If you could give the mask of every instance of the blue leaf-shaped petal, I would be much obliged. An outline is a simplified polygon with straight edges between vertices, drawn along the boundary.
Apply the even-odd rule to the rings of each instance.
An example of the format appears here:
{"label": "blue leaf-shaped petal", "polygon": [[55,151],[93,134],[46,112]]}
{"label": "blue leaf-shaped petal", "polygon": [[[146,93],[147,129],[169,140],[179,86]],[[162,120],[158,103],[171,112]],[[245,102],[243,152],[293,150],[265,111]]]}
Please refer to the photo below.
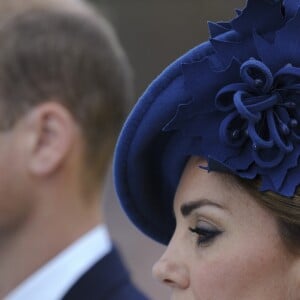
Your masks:
{"label": "blue leaf-shaped petal", "polygon": [[277,61],[278,55],[277,51],[275,50],[274,49],[274,43],[275,42],[271,43],[263,37],[255,32],[253,34],[253,39],[256,46],[257,52],[259,57],[269,68],[272,72],[274,72],[278,70],[281,65],[281,63]]}
{"label": "blue leaf-shaped petal", "polygon": [[247,7],[243,10],[241,15],[236,18],[231,22],[233,29],[242,34],[243,35],[251,35],[253,30],[254,29],[261,33],[276,30],[280,28],[284,23],[284,18],[282,14],[282,6],[281,1],[277,1],[277,3],[273,4],[267,1],[261,0],[248,0]]}
{"label": "blue leaf-shaped petal", "polygon": [[289,21],[287,23],[282,29],[277,32],[275,39],[273,44],[269,43],[260,36],[256,34],[254,37],[256,47],[260,56],[265,63],[274,70],[278,69],[286,64],[291,63],[294,65],[299,66],[300,64],[300,41],[299,37],[300,19],[300,12],[298,11],[295,17]]}
{"label": "blue leaf-shaped petal", "polygon": [[183,124],[191,118],[195,112],[195,111],[192,106],[192,101],[190,101],[187,103],[179,104],[177,108],[176,113],[172,119],[166,124],[162,130],[164,131],[168,131],[177,130],[181,128],[182,124]]}
{"label": "blue leaf-shaped petal", "polygon": [[258,58],[258,55],[256,50],[255,45],[252,40],[252,38],[249,38],[242,40],[239,42],[232,42],[224,41],[217,39],[211,39],[210,41],[215,51],[217,56],[224,66],[227,66],[232,60],[234,58],[242,62],[247,59],[251,57]]}
{"label": "blue leaf-shaped petal", "polygon": [[223,22],[221,21],[216,23],[223,27],[228,29],[229,30],[233,29],[232,28],[231,23],[229,22]]}
{"label": "blue leaf-shaped petal", "polygon": [[[188,121],[189,122],[185,122],[184,126],[181,126],[181,130],[183,130],[185,135],[192,136],[200,136],[204,138],[210,138],[210,137],[215,135],[216,131],[217,132],[220,125],[222,118],[224,118],[224,114],[223,113],[214,111],[215,112],[207,113],[198,112],[198,114],[194,114]],[[203,128],[207,128],[204,131]]]}
{"label": "blue leaf-shaped petal", "polygon": [[220,71],[213,70],[210,63],[208,58],[204,58],[202,61],[188,64],[182,64],[183,75],[184,74],[185,87],[187,91],[193,99],[195,103],[194,109],[198,109],[198,111],[205,112],[214,111],[215,109],[214,99],[217,92],[223,85],[229,83],[233,80],[237,81],[239,77],[239,71],[240,65],[235,59],[226,70]]}
{"label": "blue leaf-shaped petal", "polygon": [[270,191],[276,191],[275,187],[273,185],[272,180],[266,175],[265,175],[261,176],[262,181],[261,184],[261,185],[259,190],[263,192]]}
{"label": "blue leaf-shaped petal", "polygon": [[233,170],[244,171],[248,169],[249,167],[253,162],[253,158],[251,153],[252,151],[251,143],[248,142],[241,148],[239,153],[238,155],[233,157],[229,157],[226,161],[226,166],[227,164],[229,168]]}
{"label": "blue leaf-shaped petal", "polygon": [[204,157],[212,157],[212,158],[221,162],[226,163],[227,158],[229,157],[238,156],[240,150],[239,149],[226,146],[227,145],[221,147],[215,146],[220,144],[218,137],[214,135],[210,135],[212,136],[207,136],[206,138],[202,138],[201,149],[201,153],[203,153]]}
{"label": "blue leaf-shaped petal", "polygon": [[186,118],[183,122],[182,119],[178,120],[174,119],[174,123],[173,128],[181,132],[185,137],[189,137],[191,141],[190,146],[188,150],[188,155],[195,155],[207,157],[210,155],[214,158],[220,161],[225,161],[229,157],[238,156],[240,149],[236,149],[222,144],[222,147],[216,147],[219,143],[219,138],[217,133],[220,122],[224,116],[223,113],[217,112],[212,113],[202,114],[195,115],[188,120]]}
{"label": "blue leaf-shaped petal", "polygon": [[227,28],[223,26],[219,23],[211,22],[209,20],[208,24],[208,28],[209,28],[210,35],[212,38],[224,33],[228,31],[228,28]]}
{"label": "blue leaf-shaped petal", "polygon": [[299,177],[300,172],[300,168],[299,161],[297,167],[293,168],[294,169],[289,170],[281,187],[278,192],[282,195],[286,196],[287,197],[292,197],[294,194],[297,187],[300,183],[300,175]]}
{"label": "blue leaf-shaped petal", "polygon": [[265,170],[265,174],[267,174],[276,190],[280,190],[281,187],[290,169],[291,169],[297,166],[298,161],[300,154],[300,147],[298,144],[297,147],[287,156],[285,158],[279,165],[272,169],[267,169]]}
{"label": "blue leaf-shaped petal", "polygon": [[242,10],[240,9],[235,9],[236,15],[239,16],[242,14]]}
{"label": "blue leaf-shaped petal", "polygon": [[258,168],[256,164],[252,163],[248,168],[249,169],[243,170],[237,170],[235,174],[242,178],[247,179],[254,179],[258,174]]}
{"label": "blue leaf-shaped petal", "polygon": [[232,171],[224,163],[219,161],[215,159],[210,156],[207,159],[208,164],[207,168],[208,172],[215,171],[226,173],[231,173]]}

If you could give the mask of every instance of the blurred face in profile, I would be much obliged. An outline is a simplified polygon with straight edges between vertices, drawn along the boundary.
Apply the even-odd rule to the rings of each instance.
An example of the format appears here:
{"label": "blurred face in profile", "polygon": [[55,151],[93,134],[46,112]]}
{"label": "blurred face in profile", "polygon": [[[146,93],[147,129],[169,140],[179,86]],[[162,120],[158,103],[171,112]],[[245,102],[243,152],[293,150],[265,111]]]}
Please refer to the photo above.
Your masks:
{"label": "blurred face in profile", "polygon": [[28,137],[24,126],[25,122],[23,117],[15,126],[7,130],[0,129],[0,171],[1,175],[0,180],[0,239],[21,227],[31,212],[34,201],[33,197],[27,185],[26,178],[26,161],[28,153],[26,152],[28,144]]}
{"label": "blurred face in profile", "polygon": [[202,170],[198,165],[206,165],[205,161],[193,156],[187,164],[181,178],[174,201],[174,211],[177,225],[173,236],[165,252],[158,262],[153,266],[153,273],[155,277],[172,288],[172,299],[179,300],[279,300],[287,299],[299,300],[295,285],[295,257],[288,251],[280,237],[275,219],[267,210],[259,205],[250,194],[238,187],[228,175]]}

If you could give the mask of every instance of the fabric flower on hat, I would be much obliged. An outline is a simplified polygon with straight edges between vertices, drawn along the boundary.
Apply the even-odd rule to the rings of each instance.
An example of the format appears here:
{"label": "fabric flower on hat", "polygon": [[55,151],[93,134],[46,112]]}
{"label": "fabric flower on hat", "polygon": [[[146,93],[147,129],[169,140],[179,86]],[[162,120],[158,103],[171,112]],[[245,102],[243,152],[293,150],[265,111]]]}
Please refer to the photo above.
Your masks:
{"label": "fabric flower on hat", "polygon": [[260,176],[262,180],[261,191],[270,190],[285,196],[292,196],[300,182],[300,168],[299,164],[300,148],[300,39],[299,35],[300,21],[300,10],[295,9],[296,1],[274,1],[248,1],[247,7],[233,20],[227,23],[209,23],[212,38],[210,42],[214,51],[201,60],[182,65],[186,91],[191,95],[190,102],[179,105],[175,117],[165,126],[164,131],[178,130],[191,139],[190,155],[201,155],[207,158],[210,170],[226,170],[244,178],[250,179]]}

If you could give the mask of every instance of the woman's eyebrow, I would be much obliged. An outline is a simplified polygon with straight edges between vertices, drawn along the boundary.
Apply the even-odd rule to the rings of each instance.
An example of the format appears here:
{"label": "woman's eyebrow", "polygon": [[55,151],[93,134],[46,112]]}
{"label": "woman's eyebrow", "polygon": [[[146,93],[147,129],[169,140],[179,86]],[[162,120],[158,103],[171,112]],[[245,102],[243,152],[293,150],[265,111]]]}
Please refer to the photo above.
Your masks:
{"label": "woman's eyebrow", "polygon": [[181,214],[185,217],[189,216],[193,210],[197,209],[201,207],[209,205],[210,206],[218,207],[219,208],[223,209],[225,208],[221,205],[210,200],[206,199],[201,199],[187,203],[184,203],[180,208]]}

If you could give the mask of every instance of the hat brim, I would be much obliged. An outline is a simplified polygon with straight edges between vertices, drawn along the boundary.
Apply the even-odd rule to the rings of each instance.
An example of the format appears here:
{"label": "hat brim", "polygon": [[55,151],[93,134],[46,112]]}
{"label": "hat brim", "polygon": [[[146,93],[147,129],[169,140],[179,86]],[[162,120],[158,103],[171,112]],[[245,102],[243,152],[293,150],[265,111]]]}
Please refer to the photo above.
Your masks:
{"label": "hat brim", "polygon": [[114,177],[116,190],[122,206],[131,221],[145,234],[157,241],[164,244],[168,243],[175,229],[175,220],[173,214],[173,200],[180,177],[188,156],[185,150],[187,141],[182,137],[178,138],[178,134],[161,130],[174,115],[179,104],[187,102],[190,96],[186,93],[182,71],[182,64],[200,60],[213,50],[209,42],[205,42],[191,50],[171,64],[168,68],[157,77],[141,97],[126,121],[118,140],[115,152],[114,169]]}

